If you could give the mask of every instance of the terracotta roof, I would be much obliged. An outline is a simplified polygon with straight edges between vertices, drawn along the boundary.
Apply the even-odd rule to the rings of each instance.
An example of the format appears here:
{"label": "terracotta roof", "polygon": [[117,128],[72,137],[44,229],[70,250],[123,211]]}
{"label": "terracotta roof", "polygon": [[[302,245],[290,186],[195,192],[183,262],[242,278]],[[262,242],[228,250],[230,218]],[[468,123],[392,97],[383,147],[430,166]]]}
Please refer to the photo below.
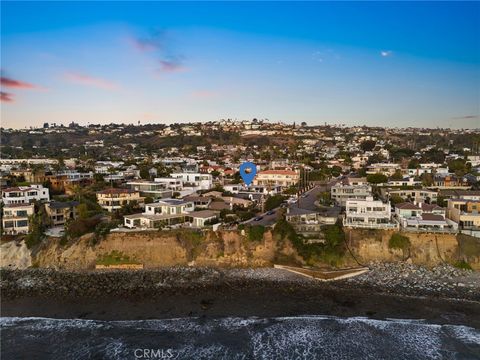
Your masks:
{"label": "terracotta roof", "polygon": [[131,193],[137,193],[138,191],[133,190],[129,189],[119,188],[110,188],[108,189],[107,189],[97,192],[99,194],[114,194]]}
{"label": "terracotta roof", "polygon": [[395,207],[400,209],[411,210],[420,210],[418,206],[414,205],[414,204],[409,202],[405,202],[405,203],[396,204]]}
{"label": "terracotta roof", "polygon": [[421,215],[422,219],[422,220],[431,221],[444,221],[445,219],[440,215],[428,213],[424,213]]}
{"label": "terracotta roof", "polygon": [[298,174],[294,171],[290,170],[265,170],[258,173],[261,174],[268,174],[285,175],[296,175]]}
{"label": "terracotta roof", "polygon": [[431,204],[421,203],[420,205],[422,210],[427,211],[439,210],[443,210],[445,209],[441,207],[436,204]]}

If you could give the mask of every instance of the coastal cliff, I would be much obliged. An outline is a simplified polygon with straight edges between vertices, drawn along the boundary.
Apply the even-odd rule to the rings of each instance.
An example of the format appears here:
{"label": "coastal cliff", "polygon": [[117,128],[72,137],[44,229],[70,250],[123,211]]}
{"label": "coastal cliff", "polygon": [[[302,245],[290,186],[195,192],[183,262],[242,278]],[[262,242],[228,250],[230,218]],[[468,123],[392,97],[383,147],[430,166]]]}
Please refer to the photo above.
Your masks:
{"label": "coastal cliff", "polygon": [[[104,239],[96,240],[93,234],[88,234],[69,244],[61,244],[60,240],[55,238],[47,238],[42,246],[31,253],[23,243],[8,242],[1,245],[1,267],[17,268],[39,267],[76,270],[85,269],[93,269],[100,259],[113,253],[121,254],[132,261],[141,264],[146,268],[154,268],[178,265],[217,266],[228,267],[267,267],[277,263],[304,265],[304,261],[290,241],[280,240],[268,231],[263,234],[263,238],[258,241],[252,241],[240,232],[234,231],[207,232],[203,234],[186,231],[109,233]],[[346,240],[349,248],[342,260],[343,266],[352,266],[374,262],[405,262],[431,267],[446,263],[452,264],[460,260],[467,262],[474,270],[480,270],[480,240],[462,235],[405,233],[411,243],[407,252],[389,247],[392,231],[368,230],[346,230]],[[319,262],[315,266],[326,265]]]}

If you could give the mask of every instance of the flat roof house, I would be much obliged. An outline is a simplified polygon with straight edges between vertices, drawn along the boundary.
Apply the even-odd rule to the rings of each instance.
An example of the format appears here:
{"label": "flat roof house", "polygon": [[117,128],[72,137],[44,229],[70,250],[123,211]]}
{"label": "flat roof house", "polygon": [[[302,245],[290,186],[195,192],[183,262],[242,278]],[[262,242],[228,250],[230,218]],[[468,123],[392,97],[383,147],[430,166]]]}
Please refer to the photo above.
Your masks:
{"label": "flat roof house", "polygon": [[12,235],[19,234],[27,234],[29,231],[29,217],[34,214],[34,204],[8,204],[4,206],[2,219],[3,233]]}
{"label": "flat roof house", "polygon": [[81,204],[77,201],[73,201],[61,202],[53,201],[45,205],[45,209],[48,216],[49,216],[50,220],[52,226],[65,226],[66,221],[76,219],[78,215],[78,205]]}
{"label": "flat roof house", "polygon": [[396,222],[392,222],[391,217],[391,206],[389,202],[385,203],[379,200],[375,200],[371,197],[364,200],[346,200],[346,212],[344,220],[344,227],[378,229],[394,229],[398,228],[398,224]]}
{"label": "flat roof house", "polygon": [[31,185],[29,186],[22,186],[6,188],[2,190],[2,200],[4,204],[26,204],[31,203],[35,201],[50,201],[49,193],[49,189],[44,187],[41,185]]}
{"label": "flat roof house", "polygon": [[136,201],[139,205],[143,203],[144,198],[140,196],[140,192],[135,190],[119,188],[109,188],[111,189],[106,189],[97,193],[97,201],[102,208],[110,212],[120,209],[125,205]]}

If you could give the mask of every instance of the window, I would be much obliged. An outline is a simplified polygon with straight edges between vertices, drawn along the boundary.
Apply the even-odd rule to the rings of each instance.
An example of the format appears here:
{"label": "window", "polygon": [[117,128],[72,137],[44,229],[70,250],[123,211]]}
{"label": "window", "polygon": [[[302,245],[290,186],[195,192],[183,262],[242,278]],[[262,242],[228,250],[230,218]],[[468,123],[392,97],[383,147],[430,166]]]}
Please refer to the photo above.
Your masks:
{"label": "window", "polygon": [[20,220],[18,221],[17,222],[17,227],[28,227],[28,220]]}
{"label": "window", "polygon": [[13,228],[14,226],[14,222],[12,221],[5,221],[4,224],[4,228]]}

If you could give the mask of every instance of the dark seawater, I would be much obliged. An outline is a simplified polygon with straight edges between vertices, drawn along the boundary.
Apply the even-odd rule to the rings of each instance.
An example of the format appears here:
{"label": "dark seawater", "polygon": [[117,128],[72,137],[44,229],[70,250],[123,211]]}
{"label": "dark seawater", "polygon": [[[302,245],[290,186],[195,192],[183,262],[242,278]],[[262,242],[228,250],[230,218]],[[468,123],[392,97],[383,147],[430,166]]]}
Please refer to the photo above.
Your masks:
{"label": "dark seawater", "polygon": [[163,320],[121,321],[103,321],[68,319],[28,318],[0,318],[1,332],[1,359],[218,359],[435,359],[480,359],[480,330],[463,326],[427,324],[421,321],[397,320],[375,320],[364,318],[343,318],[323,316],[302,316],[274,318],[223,318],[217,319],[187,318]]}

